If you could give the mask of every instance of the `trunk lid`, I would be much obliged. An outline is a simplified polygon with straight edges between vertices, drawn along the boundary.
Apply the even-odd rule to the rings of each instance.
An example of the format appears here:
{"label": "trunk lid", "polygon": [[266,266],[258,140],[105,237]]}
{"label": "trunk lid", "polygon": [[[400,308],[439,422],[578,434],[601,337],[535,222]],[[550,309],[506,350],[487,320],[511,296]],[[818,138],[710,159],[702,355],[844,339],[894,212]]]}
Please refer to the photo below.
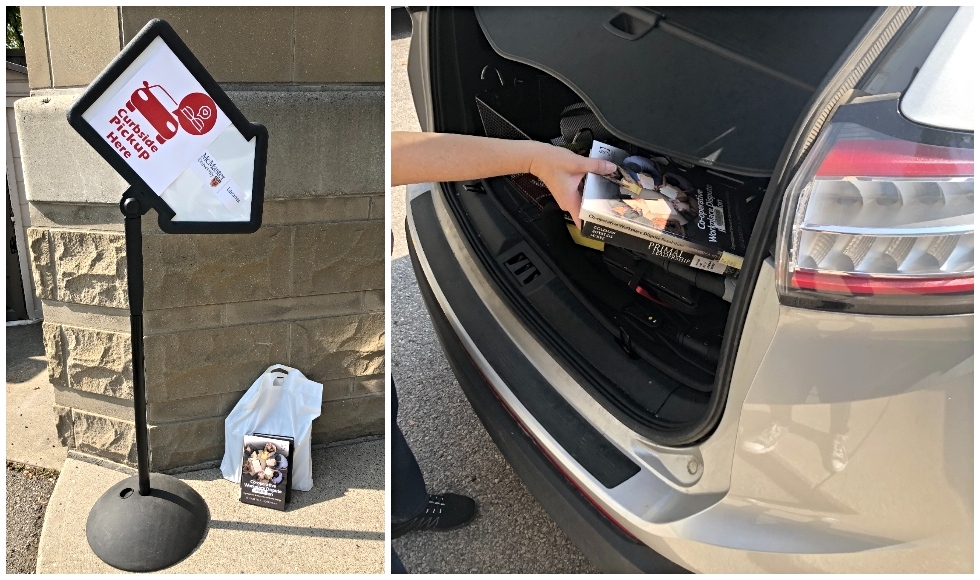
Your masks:
{"label": "trunk lid", "polygon": [[697,7],[635,8],[585,7],[552,8],[479,7],[475,14],[493,50],[506,58],[539,68],[562,81],[582,98],[615,136],[647,149],[695,163],[746,175],[770,176],[797,118],[832,65],[874,12],[874,7],[836,8],[725,8],[706,10]]}

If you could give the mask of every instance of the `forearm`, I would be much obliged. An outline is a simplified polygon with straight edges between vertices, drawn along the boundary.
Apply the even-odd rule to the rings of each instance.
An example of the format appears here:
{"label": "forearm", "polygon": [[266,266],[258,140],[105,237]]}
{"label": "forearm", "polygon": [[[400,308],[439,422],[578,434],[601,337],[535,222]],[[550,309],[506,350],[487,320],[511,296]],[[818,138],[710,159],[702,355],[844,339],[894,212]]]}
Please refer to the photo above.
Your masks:
{"label": "forearm", "polygon": [[413,183],[462,181],[504,175],[530,172],[533,158],[541,152],[541,147],[553,147],[540,142],[496,139],[453,134],[392,132],[392,185],[403,185]]}

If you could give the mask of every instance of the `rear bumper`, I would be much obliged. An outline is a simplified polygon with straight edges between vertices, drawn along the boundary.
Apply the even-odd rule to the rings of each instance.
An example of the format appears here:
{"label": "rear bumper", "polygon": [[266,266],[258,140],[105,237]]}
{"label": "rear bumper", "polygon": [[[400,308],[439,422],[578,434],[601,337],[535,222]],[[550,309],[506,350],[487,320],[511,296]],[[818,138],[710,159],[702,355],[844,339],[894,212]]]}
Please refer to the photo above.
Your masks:
{"label": "rear bumper", "polygon": [[[548,456],[525,432],[521,425],[506,407],[468,353],[437,300],[422,268],[413,241],[409,236],[408,244],[419,287],[440,342],[457,379],[472,407],[495,443],[524,484],[573,543],[602,571],[625,573],[647,572],[676,573],[684,570],[647,546],[632,539],[614,525],[565,477]],[[427,264],[435,271],[454,266],[446,261],[452,257],[426,245]],[[486,327],[484,332],[501,334],[498,339],[502,345],[510,340],[501,328]],[[482,303],[474,301],[466,304],[454,304],[455,308],[486,309]]]}

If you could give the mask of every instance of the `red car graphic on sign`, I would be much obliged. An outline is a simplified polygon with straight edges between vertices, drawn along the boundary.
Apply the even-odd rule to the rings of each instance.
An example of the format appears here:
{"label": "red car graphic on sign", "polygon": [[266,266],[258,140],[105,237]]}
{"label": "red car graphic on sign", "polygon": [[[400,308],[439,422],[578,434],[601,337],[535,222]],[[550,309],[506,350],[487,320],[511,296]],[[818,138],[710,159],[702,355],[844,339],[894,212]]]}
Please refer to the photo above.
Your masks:
{"label": "red car graphic on sign", "polygon": [[125,105],[130,112],[137,110],[142,114],[158,133],[156,140],[162,144],[176,135],[179,128],[178,120],[160,101],[151,89],[159,89],[176,107],[177,103],[161,85],[149,85],[147,80],[142,82],[144,86],[134,91],[130,99]]}

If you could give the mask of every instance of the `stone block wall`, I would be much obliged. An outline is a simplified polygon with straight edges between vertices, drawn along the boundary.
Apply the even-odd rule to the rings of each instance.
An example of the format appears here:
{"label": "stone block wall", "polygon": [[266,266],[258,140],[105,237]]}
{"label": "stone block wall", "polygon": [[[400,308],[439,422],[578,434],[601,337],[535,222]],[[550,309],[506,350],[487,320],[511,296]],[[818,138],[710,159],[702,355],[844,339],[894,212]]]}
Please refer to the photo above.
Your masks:
{"label": "stone block wall", "polygon": [[158,230],[154,211],[144,218],[145,339],[148,414],[152,469],[162,470],[220,459],[223,452],[223,420],[255,378],[272,364],[287,364],[324,385],[322,416],[314,423],[314,443],[383,434],[384,418],[384,8],[24,7],[22,12],[32,96],[17,103],[16,110],[32,224],[29,235],[34,277],[43,304],[45,345],[49,377],[56,390],[56,421],[64,446],[124,463],[135,463],[133,396],[123,227],[117,203],[127,184],[67,125],[64,114],[83,88],[152,17],[166,18],[249,119],[266,125],[270,134],[263,227],[249,235],[167,235]]}

